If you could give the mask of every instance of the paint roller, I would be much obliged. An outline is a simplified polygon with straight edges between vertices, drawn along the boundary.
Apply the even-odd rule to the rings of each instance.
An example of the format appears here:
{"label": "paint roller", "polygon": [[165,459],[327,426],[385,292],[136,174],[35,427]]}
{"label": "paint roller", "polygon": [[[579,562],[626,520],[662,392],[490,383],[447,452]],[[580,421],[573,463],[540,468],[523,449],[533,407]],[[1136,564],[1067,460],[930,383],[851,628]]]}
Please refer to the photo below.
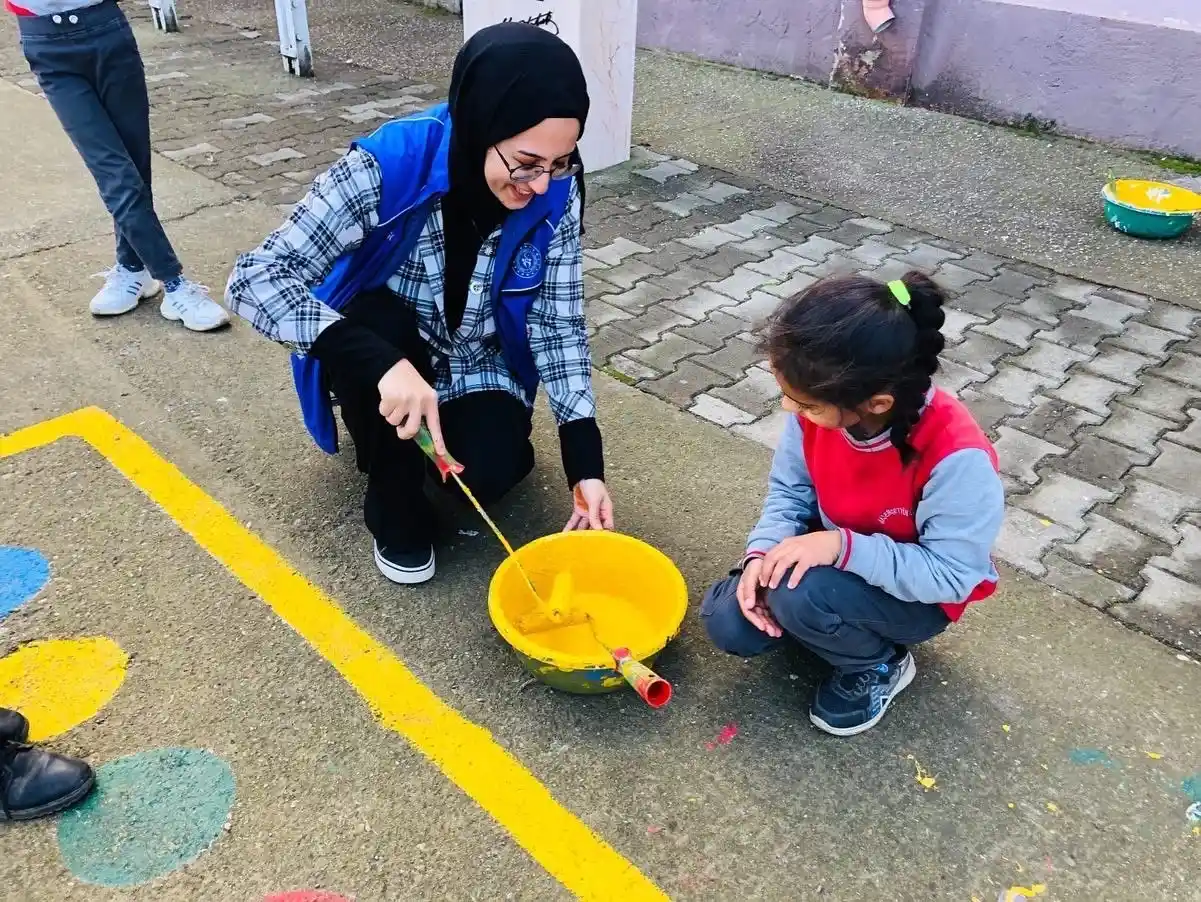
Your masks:
{"label": "paint roller", "polygon": [[[585,611],[584,616],[590,628],[595,642],[613,658],[616,668],[623,678],[650,707],[657,709],[667,704],[673,694],[671,684],[632,656],[628,646],[615,647],[600,635],[599,626],[591,614]],[[550,605],[555,607],[557,600],[571,596],[573,590],[571,574],[567,572],[556,574]]]}
{"label": "paint roller", "polygon": [[537,603],[536,608],[516,620],[517,628],[527,635],[556,628],[588,623],[595,641],[611,656],[620,675],[651,708],[658,709],[667,704],[672,696],[672,685],[633,657],[628,647],[613,648],[601,639],[591,615],[562,604],[573,594],[569,572],[556,574],[550,601],[542,599],[524,570],[511,546],[495,524],[459,477],[465,468],[448,454],[438,455],[429,431],[423,424],[415,439],[420,448],[434,463],[443,481],[452,477],[499,540],[521,574]]}
{"label": "paint roller", "polygon": [[423,423],[415,439],[420,448],[434,463],[443,481],[452,478],[504,548],[529,589],[536,602],[536,607],[517,618],[515,624],[520,631],[527,635],[567,626],[580,625],[588,621],[587,615],[570,607],[570,583],[561,584],[561,579],[565,574],[558,574],[550,601],[542,599],[509,542],[460,477],[465,468],[448,454],[439,456],[427,428]]}
{"label": "paint roller", "polygon": [[671,684],[645,665],[633,658],[628,648],[623,647],[611,651],[618,670],[624,679],[651,708],[656,709],[663,707],[670,701],[673,692]]}

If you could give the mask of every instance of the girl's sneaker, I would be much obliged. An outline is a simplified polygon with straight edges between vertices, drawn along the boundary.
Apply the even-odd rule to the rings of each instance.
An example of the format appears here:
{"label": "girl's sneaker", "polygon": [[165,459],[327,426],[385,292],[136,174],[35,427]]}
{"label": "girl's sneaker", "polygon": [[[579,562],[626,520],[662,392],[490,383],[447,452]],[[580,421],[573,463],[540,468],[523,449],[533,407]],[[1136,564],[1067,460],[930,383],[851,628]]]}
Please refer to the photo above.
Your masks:
{"label": "girl's sneaker", "polygon": [[181,278],[167,282],[160,310],[161,315],[168,320],[180,322],[189,330],[201,332],[211,331],[226,325],[230,322],[229,313],[211,298],[206,287],[186,279]]}
{"label": "girl's sneaker", "polygon": [[818,728],[832,735],[843,737],[856,735],[873,727],[883,718],[892,699],[911,683],[916,673],[915,662],[907,649],[899,648],[892,660],[863,671],[837,671],[820,684],[810,711],[810,720]]}
{"label": "girl's sneaker", "polygon": [[136,308],[141,300],[152,298],[162,290],[162,283],[152,278],[147,270],[133,271],[117,263],[109,272],[96,274],[106,280],[104,286],[93,298],[90,303],[90,312],[96,316],[115,316],[130,312]]}

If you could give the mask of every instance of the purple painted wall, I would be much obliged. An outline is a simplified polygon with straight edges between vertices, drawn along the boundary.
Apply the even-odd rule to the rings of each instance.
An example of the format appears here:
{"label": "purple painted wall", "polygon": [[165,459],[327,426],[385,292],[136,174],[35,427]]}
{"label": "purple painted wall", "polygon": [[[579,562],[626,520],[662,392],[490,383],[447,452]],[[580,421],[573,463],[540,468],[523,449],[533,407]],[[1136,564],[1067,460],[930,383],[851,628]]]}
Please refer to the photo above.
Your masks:
{"label": "purple painted wall", "polygon": [[892,0],[898,22],[881,36],[872,35],[863,22],[859,0],[640,0],[638,31],[639,45],[686,53],[729,64],[796,76],[866,94],[908,100],[950,112],[997,121],[1017,122],[1030,118],[1052,123],[1061,132],[1129,146],[1201,158],[1201,0]]}
{"label": "purple painted wall", "polygon": [[760,0],[748,3],[743,0],[639,0],[638,41],[639,45],[695,55],[718,62],[821,81],[828,80],[833,67],[840,8],[839,0]]}
{"label": "purple painted wall", "polygon": [[[1186,25],[1184,6],[1199,0],[1139,0],[1138,22],[1098,16],[1108,4],[1091,0],[1047,0],[1044,6],[1075,7],[1087,5],[1093,12],[1040,8],[1028,3],[997,0],[940,0],[936,14],[925,16],[913,78],[913,98],[920,104],[986,119],[1011,120],[1029,116],[1052,122],[1059,132],[1201,158],[1201,27],[1173,27],[1170,6],[1179,6],[1179,22]],[[1195,8],[1191,12],[1193,22],[1201,19]]]}

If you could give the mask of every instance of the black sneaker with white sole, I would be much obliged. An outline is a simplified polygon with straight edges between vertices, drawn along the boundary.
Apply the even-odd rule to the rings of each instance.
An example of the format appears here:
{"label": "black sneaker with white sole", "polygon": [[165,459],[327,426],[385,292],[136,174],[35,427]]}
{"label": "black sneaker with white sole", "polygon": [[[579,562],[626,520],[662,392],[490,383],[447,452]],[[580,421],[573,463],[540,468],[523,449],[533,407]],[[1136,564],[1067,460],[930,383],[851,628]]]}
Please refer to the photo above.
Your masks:
{"label": "black sneaker with white sole", "polygon": [[404,585],[414,585],[428,582],[435,574],[435,559],[433,546],[426,546],[416,549],[395,548],[388,546],[380,546],[377,541],[374,545],[374,560],[381,573],[391,582]]}

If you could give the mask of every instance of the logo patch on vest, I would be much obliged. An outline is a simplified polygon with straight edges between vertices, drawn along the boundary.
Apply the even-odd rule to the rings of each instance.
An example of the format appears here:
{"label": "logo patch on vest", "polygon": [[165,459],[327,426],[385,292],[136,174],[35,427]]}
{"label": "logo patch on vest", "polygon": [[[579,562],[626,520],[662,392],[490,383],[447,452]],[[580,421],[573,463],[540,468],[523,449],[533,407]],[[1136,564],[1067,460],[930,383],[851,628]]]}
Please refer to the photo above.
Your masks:
{"label": "logo patch on vest", "polygon": [[880,514],[878,518],[878,522],[882,527],[887,525],[888,521],[894,518],[901,518],[904,520],[910,520],[913,516],[912,511],[906,507],[893,507]]}
{"label": "logo patch on vest", "polygon": [[514,274],[521,279],[531,279],[535,277],[541,272],[543,259],[542,254],[533,244],[523,243],[518,249],[514,257],[512,267]]}

